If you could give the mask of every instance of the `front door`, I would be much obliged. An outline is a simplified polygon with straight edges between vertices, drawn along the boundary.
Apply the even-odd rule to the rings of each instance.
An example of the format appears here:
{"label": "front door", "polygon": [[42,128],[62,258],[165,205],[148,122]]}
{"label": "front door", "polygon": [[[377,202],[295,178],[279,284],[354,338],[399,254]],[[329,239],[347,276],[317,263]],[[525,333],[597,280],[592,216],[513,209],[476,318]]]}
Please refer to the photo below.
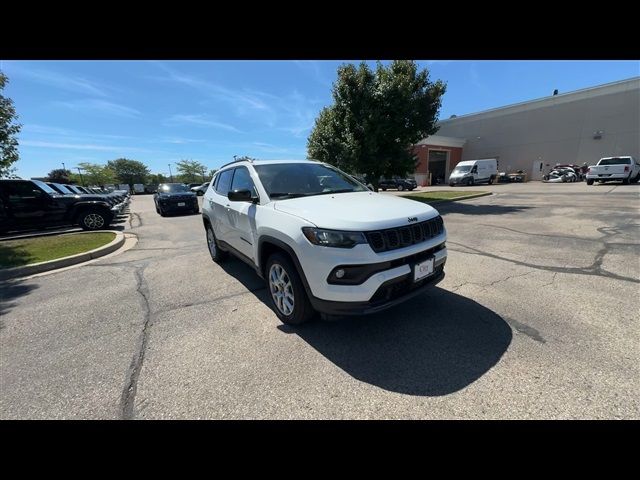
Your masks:
{"label": "front door", "polygon": [[[228,243],[241,253],[250,259],[254,260],[255,219],[256,209],[256,204],[242,201],[229,201],[228,215],[229,221],[229,230]],[[250,190],[257,197],[257,191],[248,169],[245,167],[236,167],[232,183],[231,190]]]}

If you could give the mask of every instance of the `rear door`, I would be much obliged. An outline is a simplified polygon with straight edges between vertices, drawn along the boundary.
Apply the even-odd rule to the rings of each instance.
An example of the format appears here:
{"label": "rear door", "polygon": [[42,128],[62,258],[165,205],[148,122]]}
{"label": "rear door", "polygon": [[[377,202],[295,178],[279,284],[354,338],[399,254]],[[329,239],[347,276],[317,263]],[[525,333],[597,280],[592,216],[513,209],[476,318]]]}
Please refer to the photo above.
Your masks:
{"label": "rear door", "polygon": [[213,213],[212,223],[216,237],[220,240],[230,244],[229,238],[230,234],[230,226],[228,212],[231,203],[227,197],[232,181],[235,168],[230,168],[219,173],[217,181],[209,199],[210,209]]}

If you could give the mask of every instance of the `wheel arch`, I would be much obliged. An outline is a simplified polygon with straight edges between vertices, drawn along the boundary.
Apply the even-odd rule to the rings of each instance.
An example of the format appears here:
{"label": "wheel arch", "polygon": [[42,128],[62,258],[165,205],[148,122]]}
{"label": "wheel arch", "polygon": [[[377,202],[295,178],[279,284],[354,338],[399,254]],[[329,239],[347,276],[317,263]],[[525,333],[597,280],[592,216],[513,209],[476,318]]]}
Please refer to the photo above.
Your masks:
{"label": "wheel arch", "polygon": [[262,235],[258,241],[257,261],[256,270],[262,278],[266,277],[265,272],[267,260],[273,253],[280,252],[284,253],[290,258],[302,281],[304,289],[308,296],[312,295],[309,285],[299,260],[294,250],[283,241],[272,236],[268,235]]}

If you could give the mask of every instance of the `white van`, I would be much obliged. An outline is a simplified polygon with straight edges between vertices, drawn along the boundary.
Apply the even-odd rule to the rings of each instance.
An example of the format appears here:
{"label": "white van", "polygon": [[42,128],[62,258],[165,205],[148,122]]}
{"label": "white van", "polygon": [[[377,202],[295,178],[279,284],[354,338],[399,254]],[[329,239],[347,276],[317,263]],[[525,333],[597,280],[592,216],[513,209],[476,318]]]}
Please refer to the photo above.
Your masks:
{"label": "white van", "polygon": [[492,184],[497,177],[498,173],[497,168],[497,159],[485,159],[462,161],[457,164],[452,172],[449,179],[449,185],[453,187],[455,184],[471,186],[478,183],[485,183]]}

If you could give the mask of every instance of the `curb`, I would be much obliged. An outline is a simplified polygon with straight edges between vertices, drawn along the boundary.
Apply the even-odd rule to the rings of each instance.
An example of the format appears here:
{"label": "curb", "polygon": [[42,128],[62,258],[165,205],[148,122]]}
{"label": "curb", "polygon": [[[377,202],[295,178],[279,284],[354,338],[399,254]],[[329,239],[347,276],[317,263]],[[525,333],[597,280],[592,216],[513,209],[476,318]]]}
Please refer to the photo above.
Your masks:
{"label": "curb", "polygon": [[[19,267],[14,267],[0,271],[0,281],[37,274],[70,266],[81,263],[110,254],[121,247],[125,242],[125,237],[124,232],[108,230],[104,230],[99,233],[113,233],[117,236],[113,241],[101,247],[85,252],[74,255],[52,260]],[[94,232],[73,232],[68,235],[80,235],[88,233],[96,233]]]}
{"label": "curb", "polygon": [[[494,194],[491,192],[481,192],[483,193],[472,194],[464,196],[457,197],[452,199],[443,199],[433,200],[428,202],[429,204],[436,203],[445,203],[477,198]],[[411,195],[403,195],[403,197],[411,197]]]}

